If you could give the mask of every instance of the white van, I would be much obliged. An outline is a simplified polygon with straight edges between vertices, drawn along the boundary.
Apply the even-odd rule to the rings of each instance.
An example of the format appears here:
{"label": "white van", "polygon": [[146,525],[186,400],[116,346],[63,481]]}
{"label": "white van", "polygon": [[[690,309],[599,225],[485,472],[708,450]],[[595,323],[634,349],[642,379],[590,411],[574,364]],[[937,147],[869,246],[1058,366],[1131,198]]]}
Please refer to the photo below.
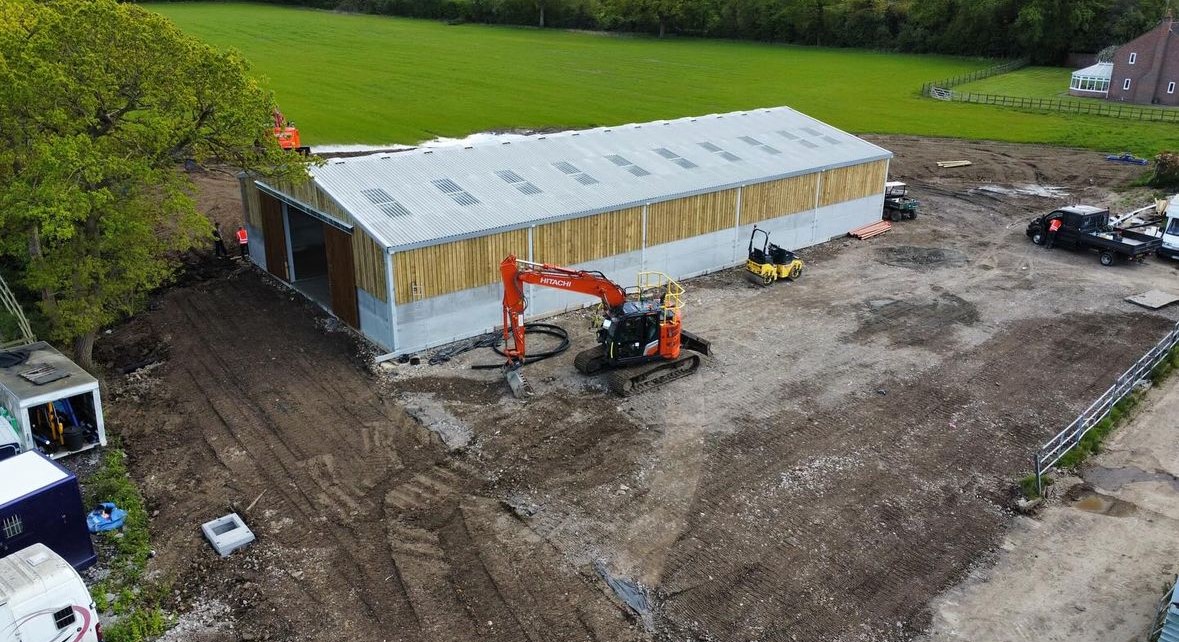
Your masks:
{"label": "white van", "polygon": [[71,565],[43,544],[38,543],[11,554],[0,560],[0,642],[101,642],[102,634],[96,608],[82,579]]}
{"label": "white van", "polygon": [[1179,195],[1175,195],[1170,201],[1165,210],[1165,220],[1161,227],[1163,244],[1159,251],[1161,257],[1172,259],[1179,259]]}

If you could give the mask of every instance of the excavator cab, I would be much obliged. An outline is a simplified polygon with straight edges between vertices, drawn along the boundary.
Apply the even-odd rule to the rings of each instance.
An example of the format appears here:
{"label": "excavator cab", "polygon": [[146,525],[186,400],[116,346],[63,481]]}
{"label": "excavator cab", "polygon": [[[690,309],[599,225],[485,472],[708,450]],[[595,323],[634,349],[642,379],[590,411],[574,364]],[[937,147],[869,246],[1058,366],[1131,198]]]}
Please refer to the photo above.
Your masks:
{"label": "excavator cab", "polygon": [[[653,309],[642,302],[627,302],[618,311],[604,319],[602,326],[599,330],[598,342],[605,348],[605,354],[618,365],[622,365],[660,356],[660,324],[663,316],[658,308]],[[676,353],[672,358],[679,357]]]}

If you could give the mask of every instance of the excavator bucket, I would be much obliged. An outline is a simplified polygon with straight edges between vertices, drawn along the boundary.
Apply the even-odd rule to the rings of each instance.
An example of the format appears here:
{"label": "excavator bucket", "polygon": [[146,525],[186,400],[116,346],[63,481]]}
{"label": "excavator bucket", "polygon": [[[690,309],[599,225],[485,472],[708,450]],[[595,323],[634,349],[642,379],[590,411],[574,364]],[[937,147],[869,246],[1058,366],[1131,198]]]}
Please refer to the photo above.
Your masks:
{"label": "excavator bucket", "polygon": [[525,399],[533,395],[533,390],[530,384],[524,378],[520,367],[505,368],[505,379],[511,389],[514,396],[519,399]]}

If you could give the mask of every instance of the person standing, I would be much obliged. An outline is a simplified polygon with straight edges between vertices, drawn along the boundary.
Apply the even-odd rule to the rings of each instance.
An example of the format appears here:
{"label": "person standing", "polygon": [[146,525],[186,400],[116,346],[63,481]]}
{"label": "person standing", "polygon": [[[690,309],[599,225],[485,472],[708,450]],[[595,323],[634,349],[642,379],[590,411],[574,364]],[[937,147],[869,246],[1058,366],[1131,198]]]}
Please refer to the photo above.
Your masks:
{"label": "person standing", "polygon": [[1050,249],[1054,247],[1057,235],[1058,232],[1062,224],[1062,220],[1058,217],[1053,219],[1049,224],[1046,247]]}
{"label": "person standing", "polygon": [[240,226],[236,232],[236,237],[239,244],[240,255],[243,260],[249,256],[248,244],[248,234],[244,226]]}
{"label": "person standing", "polygon": [[212,235],[213,236],[215,253],[216,258],[228,258],[228,253],[221,234],[219,223],[215,223]]}

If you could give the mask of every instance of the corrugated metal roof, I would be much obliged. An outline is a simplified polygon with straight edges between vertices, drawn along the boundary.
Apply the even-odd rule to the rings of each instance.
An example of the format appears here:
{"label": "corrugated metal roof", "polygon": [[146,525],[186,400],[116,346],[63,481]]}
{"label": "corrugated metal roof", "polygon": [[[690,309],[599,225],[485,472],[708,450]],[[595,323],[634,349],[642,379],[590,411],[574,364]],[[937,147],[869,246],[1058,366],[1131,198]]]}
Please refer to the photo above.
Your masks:
{"label": "corrugated metal roof", "polygon": [[311,170],[314,180],[380,242],[394,250],[407,249],[716,190],[890,157],[890,152],[786,107],[533,136],[523,140],[485,143],[467,147],[411,151],[335,160]]}

